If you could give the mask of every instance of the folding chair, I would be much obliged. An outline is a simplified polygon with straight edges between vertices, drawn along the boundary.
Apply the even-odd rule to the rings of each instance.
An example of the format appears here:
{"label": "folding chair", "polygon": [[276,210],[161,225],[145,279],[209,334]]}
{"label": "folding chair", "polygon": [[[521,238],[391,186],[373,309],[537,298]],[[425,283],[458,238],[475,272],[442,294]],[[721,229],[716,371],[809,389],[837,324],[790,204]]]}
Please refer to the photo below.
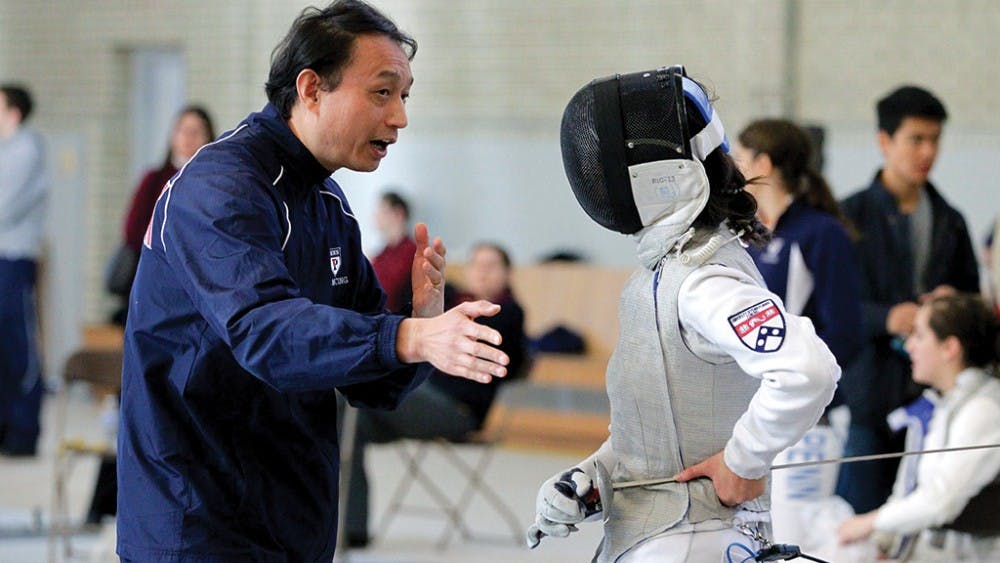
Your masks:
{"label": "folding chair", "polygon": [[88,441],[77,436],[66,437],[69,387],[76,382],[86,383],[96,392],[116,394],[120,391],[123,352],[118,349],[82,349],[73,353],[66,361],[63,371],[63,384],[57,404],[55,430],[57,436],[52,499],[52,513],[49,531],[49,561],[56,561],[57,542],[61,539],[63,543],[63,558],[68,559],[74,556],[70,540],[71,535],[80,530],[80,523],[75,521],[69,513],[69,501],[67,493],[67,486],[76,462],[81,456],[115,457],[114,445],[99,441]]}
{"label": "folding chair", "polygon": [[[378,525],[377,537],[384,537],[392,521],[401,512],[434,517],[443,517],[448,524],[436,544],[438,549],[445,549],[457,533],[465,540],[512,542],[519,546],[523,541],[522,523],[504,500],[503,495],[492,487],[486,479],[486,473],[505,434],[509,423],[510,410],[503,407],[502,400],[510,388],[520,385],[520,382],[504,382],[482,429],[467,435],[459,440],[402,440],[393,446],[404,463],[404,474],[391,496],[390,502]],[[509,527],[511,536],[474,534],[465,518],[472,502],[477,494],[490,505]],[[423,466],[432,452],[438,453],[464,477],[465,481],[456,500],[428,475]],[[434,506],[406,504],[406,499],[414,484],[418,484],[430,498]],[[458,450],[478,449],[473,461],[467,461]]]}

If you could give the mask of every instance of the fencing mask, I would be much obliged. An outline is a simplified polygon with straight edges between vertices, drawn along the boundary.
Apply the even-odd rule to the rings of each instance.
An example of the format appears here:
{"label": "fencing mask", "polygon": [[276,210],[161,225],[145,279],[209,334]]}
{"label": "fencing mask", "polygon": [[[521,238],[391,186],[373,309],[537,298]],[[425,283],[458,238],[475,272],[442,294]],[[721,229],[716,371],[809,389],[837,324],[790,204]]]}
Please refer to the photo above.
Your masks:
{"label": "fencing mask", "polygon": [[593,80],[577,92],[566,106],[561,123],[561,145],[565,172],[579,204],[590,217],[605,228],[626,234],[633,234],[654,223],[675,220],[690,225],[705,206],[709,195],[709,184],[702,162],[709,153],[720,146],[728,153],[728,146],[721,120],[713,110],[706,94],[697,83],[686,77],[683,67],[675,66]]}

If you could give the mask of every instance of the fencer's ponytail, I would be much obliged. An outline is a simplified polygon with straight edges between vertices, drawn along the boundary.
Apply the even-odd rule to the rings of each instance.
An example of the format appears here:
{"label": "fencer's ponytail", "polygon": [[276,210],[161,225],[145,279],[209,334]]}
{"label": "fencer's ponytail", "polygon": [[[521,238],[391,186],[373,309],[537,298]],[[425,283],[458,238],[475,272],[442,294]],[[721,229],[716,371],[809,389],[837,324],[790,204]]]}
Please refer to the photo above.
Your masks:
{"label": "fencer's ponytail", "polygon": [[[1000,357],[1000,321],[994,311],[980,295],[967,293],[958,293],[951,295],[933,298],[928,304],[931,312],[927,323],[939,341],[954,336],[962,346],[963,354],[963,363],[968,367],[986,368],[990,366],[996,366]],[[994,369],[994,376],[998,375]]]}
{"label": "fencer's ponytail", "polygon": [[753,196],[744,190],[747,182],[732,158],[718,147],[708,155],[703,162],[710,185],[710,196],[705,208],[692,224],[696,227],[715,229],[724,220],[734,232],[742,232],[741,238],[745,243],[760,246],[766,245],[770,238],[770,231],[756,218],[757,204]]}

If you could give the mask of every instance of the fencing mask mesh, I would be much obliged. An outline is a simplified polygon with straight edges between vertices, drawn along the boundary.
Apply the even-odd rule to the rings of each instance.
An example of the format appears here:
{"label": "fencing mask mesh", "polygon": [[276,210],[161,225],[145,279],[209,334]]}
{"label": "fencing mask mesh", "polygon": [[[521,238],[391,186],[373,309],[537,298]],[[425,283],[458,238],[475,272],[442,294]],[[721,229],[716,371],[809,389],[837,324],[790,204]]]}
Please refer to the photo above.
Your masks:
{"label": "fencing mask mesh", "polygon": [[[678,200],[694,198],[707,201],[707,181],[699,161],[718,146],[725,145],[724,132],[700,86],[684,76],[683,67],[676,66],[594,80],[574,94],[564,112],[561,127],[561,145],[565,172],[579,204],[593,220],[608,229],[627,234],[635,233],[675,207]],[[662,167],[672,161],[674,166],[669,174]],[[688,115],[687,104],[694,106],[698,111]],[[701,176],[684,177],[677,183],[678,173]],[[692,139],[689,135],[689,127],[698,133]],[[684,162],[696,161],[697,166],[684,166]]]}

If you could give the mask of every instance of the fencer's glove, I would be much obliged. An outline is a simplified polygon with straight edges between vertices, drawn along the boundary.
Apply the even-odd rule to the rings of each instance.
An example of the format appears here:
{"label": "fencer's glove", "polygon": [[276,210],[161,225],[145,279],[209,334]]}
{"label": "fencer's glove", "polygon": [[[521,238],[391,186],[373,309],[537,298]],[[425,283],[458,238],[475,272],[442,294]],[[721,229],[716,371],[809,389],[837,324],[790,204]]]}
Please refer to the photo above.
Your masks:
{"label": "fencer's glove", "polygon": [[527,544],[529,548],[537,547],[543,536],[565,537],[578,528],[574,525],[601,512],[600,495],[594,484],[594,479],[577,466],[567,471],[553,476],[540,487],[536,500],[536,519],[527,532]]}

